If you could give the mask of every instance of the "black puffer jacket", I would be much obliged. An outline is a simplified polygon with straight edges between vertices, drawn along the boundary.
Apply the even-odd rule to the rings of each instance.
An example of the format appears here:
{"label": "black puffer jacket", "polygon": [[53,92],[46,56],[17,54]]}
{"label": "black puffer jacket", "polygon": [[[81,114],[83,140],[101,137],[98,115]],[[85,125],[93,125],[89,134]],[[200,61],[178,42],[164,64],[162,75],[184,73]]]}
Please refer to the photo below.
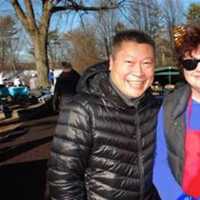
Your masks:
{"label": "black puffer jacket", "polygon": [[50,189],[51,198],[55,200],[153,200],[159,199],[152,183],[152,171],[154,148],[154,140],[156,120],[156,114],[159,106],[152,96],[148,93],[133,106],[129,106],[120,98],[112,87],[109,81],[109,74],[104,66],[99,65],[90,69],[82,78],[79,85],[79,94],[72,99],[72,101],[65,105],[61,110],[56,131],[53,142],[51,156],[49,163],[48,178]]}

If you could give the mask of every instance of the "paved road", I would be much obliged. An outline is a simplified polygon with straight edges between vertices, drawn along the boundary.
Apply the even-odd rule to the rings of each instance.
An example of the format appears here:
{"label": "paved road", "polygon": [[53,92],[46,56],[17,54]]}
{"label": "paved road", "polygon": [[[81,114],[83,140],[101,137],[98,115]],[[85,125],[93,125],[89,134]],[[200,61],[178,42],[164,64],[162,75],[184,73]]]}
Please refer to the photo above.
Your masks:
{"label": "paved road", "polygon": [[23,126],[9,133],[9,135],[3,139],[0,143],[0,199],[5,200],[44,200],[46,183],[46,178],[47,160],[49,157],[50,147],[53,135],[55,128],[57,116],[52,116],[37,120],[29,121],[23,124]]}

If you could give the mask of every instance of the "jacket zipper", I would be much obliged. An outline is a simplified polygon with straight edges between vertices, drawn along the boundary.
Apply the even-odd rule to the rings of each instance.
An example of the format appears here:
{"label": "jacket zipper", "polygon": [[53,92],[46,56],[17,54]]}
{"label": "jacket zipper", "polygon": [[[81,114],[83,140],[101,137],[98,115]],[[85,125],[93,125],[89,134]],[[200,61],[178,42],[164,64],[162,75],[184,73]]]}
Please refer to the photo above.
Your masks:
{"label": "jacket zipper", "polygon": [[139,125],[140,123],[138,112],[138,108],[136,111],[136,124],[137,122],[136,127],[137,127],[136,130],[137,145],[138,151],[138,163],[139,167],[140,179],[140,200],[143,200],[144,182],[144,171],[143,160],[142,147],[142,143],[141,139],[142,141],[140,127]]}

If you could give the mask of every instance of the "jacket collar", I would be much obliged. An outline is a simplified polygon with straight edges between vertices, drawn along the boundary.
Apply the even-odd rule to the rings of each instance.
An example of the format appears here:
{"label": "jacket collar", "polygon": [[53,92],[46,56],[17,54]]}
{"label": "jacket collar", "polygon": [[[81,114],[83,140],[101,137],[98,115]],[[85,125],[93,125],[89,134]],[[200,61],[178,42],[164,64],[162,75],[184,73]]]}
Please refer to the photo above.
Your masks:
{"label": "jacket collar", "polygon": [[121,109],[125,110],[130,108],[131,107],[136,108],[136,107],[140,108],[141,107],[142,108],[151,104],[150,95],[153,96],[147,90],[144,95],[142,97],[138,98],[137,102],[132,102],[134,103],[130,105],[125,102],[122,96],[118,93],[109,80],[109,75],[108,64],[106,63],[102,63],[92,66],[86,70],[79,81],[79,83],[77,89],[78,93],[84,93],[90,95],[94,95],[101,99],[103,104],[104,102],[102,101],[106,100],[107,104],[110,104],[110,106],[114,106]]}
{"label": "jacket collar", "polygon": [[175,91],[174,95],[176,96],[177,94],[177,98],[174,99],[176,99],[174,105],[173,110],[175,111],[172,114],[173,119],[175,119],[184,113],[185,110],[187,106],[189,98],[190,98],[191,94],[191,89],[189,85],[187,84],[186,84],[177,91]]}
{"label": "jacket collar", "polygon": [[[109,77],[106,78],[108,79],[104,79],[101,83],[100,86],[104,94],[104,98],[110,99],[108,100],[116,107],[118,107],[124,110],[131,108],[137,108],[139,109],[144,107],[147,106],[153,102],[153,98],[149,90],[146,91],[143,96],[140,97],[135,99],[131,99],[127,100],[127,99],[128,98],[121,94],[119,94],[119,90],[118,92],[114,86],[113,88],[113,86],[109,80]],[[129,101],[129,103],[126,102]],[[125,99],[126,97],[126,101]]]}
{"label": "jacket collar", "polygon": [[142,95],[141,97],[133,98],[127,96],[120,91],[117,87],[112,80],[110,76],[109,77],[109,81],[111,85],[116,92],[128,106],[133,107],[137,108],[136,107],[138,106],[139,102],[139,100],[144,96]]}

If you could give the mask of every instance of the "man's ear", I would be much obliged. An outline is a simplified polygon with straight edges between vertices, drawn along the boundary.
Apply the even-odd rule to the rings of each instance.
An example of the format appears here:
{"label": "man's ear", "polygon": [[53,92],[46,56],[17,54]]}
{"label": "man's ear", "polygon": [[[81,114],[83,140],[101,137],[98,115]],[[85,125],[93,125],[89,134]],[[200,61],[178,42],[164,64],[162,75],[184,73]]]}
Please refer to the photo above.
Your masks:
{"label": "man's ear", "polygon": [[112,70],[113,62],[113,56],[111,54],[109,57],[109,70],[111,71]]}

